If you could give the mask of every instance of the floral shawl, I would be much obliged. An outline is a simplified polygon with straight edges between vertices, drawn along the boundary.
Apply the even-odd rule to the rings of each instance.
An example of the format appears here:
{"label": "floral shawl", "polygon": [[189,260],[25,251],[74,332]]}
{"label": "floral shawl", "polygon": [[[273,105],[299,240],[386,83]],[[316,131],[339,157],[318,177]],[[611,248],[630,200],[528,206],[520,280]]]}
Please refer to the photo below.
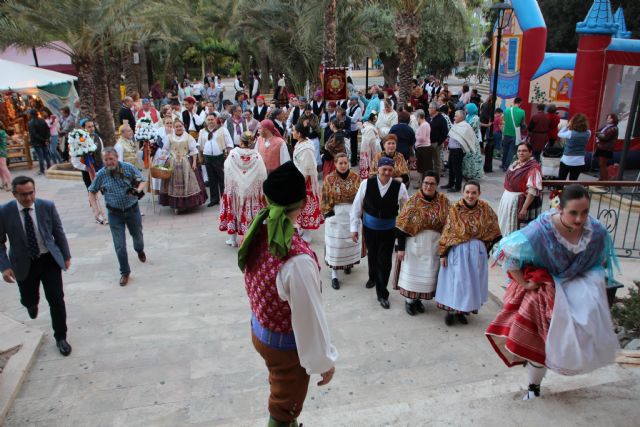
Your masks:
{"label": "floral shawl", "polygon": [[400,212],[396,221],[396,228],[412,237],[425,230],[431,230],[440,233],[445,225],[450,206],[448,199],[444,194],[437,192],[434,197],[430,202],[425,198],[419,189],[405,204]]}
{"label": "floral shawl", "polygon": [[439,252],[441,256],[445,256],[452,247],[466,242],[475,239],[483,241],[488,247],[500,239],[501,235],[497,216],[488,203],[482,200],[478,200],[477,204],[472,208],[468,208],[463,198],[450,208],[448,217],[439,244]]}
{"label": "floral shawl", "polygon": [[334,205],[343,203],[348,204],[352,203],[359,188],[360,184],[360,178],[358,174],[350,170],[346,179],[344,179],[338,175],[337,171],[332,171],[324,180],[322,191],[321,209],[324,216],[325,215],[334,209]]}
{"label": "floral shawl", "polygon": [[[393,157],[394,162],[394,166],[393,170],[392,177],[395,178],[403,177],[403,175],[408,175],[409,171],[407,163],[402,154],[396,151]],[[377,153],[372,163],[371,168],[370,176],[373,176],[377,174],[378,162],[382,156],[386,155],[384,151]]]}

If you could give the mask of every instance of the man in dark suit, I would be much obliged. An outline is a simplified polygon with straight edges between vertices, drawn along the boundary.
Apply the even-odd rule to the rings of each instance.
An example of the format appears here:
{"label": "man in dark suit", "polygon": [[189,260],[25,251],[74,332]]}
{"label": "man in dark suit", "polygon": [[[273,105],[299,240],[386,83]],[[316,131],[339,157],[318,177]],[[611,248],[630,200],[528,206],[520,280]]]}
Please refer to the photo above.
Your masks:
{"label": "man in dark suit", "polygon": [[[61,269],[67,270],[71,263],[71,255],[61,222],[53,202],[36,198],[34,179],[24,176],[18,176],[12,180],[12,190],[15,200],[0,206],[0,268],[4,280],[9,284],[17,281],[22,303],[27,309],[29,315],[33,320],[38,316],[39,288],[41,281],[49,304],[53,329],[57,347],[62,355],[68,356],[72,349],[66,339],[67,328],[62,276]],[[7,237],[10,244],[9,255],[6,247]]]}
{"label": "man in dark suit", "polygon": [[119,125],[123,124],[126,120],[130,127],[135,130],[136,121],[132,109],[133,103],[133,99],[128,96],[123,99],[119,114]]}

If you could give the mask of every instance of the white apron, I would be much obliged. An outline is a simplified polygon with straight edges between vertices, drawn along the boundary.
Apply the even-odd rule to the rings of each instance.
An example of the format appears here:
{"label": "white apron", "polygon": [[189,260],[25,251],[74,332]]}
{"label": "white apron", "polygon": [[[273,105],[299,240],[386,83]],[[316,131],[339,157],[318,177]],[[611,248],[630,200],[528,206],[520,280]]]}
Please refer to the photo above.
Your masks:
{"label": "white apron", "polygon": [[500,230],[503,237],[507,236],[518,229],[518,204],[519,196],[523,193],[517,192],[512,192],[506,190],[505,189],[501,198],[497,214]]}
{"label": "white apron", "polygon": [[334,208],[335,215],[326,219],[324,224],[325,234],[325,261],[328,266],[334,269],[346,269],[360,262],[361,254],[361,244],[353,242],[350,230],[350,216],[351,204],[336,204]]}
{"label": "white apron", "polygon": [[400,268],[398,282],[398,286],[407,291],[419,293],[432,293],[436,290],[436,286],[440,261],[438,250],[439,241],[441,234],[432,230],[425,230],[412,237],[406,237],[405,256]]}

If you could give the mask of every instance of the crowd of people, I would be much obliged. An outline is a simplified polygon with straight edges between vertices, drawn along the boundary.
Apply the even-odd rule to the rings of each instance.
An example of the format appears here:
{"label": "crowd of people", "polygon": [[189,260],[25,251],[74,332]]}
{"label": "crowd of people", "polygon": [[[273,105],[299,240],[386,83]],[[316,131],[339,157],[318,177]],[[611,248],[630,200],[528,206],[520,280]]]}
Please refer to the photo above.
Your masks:
{"label": "crowd of people", "polygon": [[[566,140],[560,166],[560,178],[578,179],[590,134],[585,115],[577,114],[560,130],[554,108],[540,105],[526,127],[528,138],[522,139],[526,119],[519,100],[489,122],[486,104],[466,85],[455,95],[437,79],[415,80],[409,105],[399,106],[393,88],[371,87],[365,94],[351,89],[348,99],[324,102],[322,91],[314,92],[312,100],[288,93],[283,75],[276,98],[267,101],[261,92],[259,72],[246,87],[240,76],[236,77],[234,101],[226,100],[220,76],[207,75],[203,82],[186,78],[164,95],[154,84],[150,99],[124,98],[119,115],[118,143],[113,147],[103,147],[92,120],[84,119],[79,124],[100,143],[93,156],[98,172],[89,174],[85,162],[70,159],[82,173],[96,222],[109,224],[120,268],[120,286],[127,286],[131,270],[127,257],[125,231],[128,227],[140,262],[146,262],[139,201],[146,187],[159,194],[159,203],[176,211],[220,204],[218,229],[228,235],[227,245],[238,248],[238,264],[243,272],[252,312],[252,341],[270,370],[271,393],[269,408],[273,425],[293,425],[302,408],[311,374],[322,374],[320,385],[330,382],[338,355],[331,342],[321,299],[320,262],[310,245],[314,231],[324,224],[324,262],[331,271],[331,287],[338,291],[365,255],[368,261],[368,280],[363,286],[376,289],[376,298],[382,309],[390,309],[388,282],[402,296],[406,313],[412,317],[427,310],[423,302],[434,299],[436,308],[443,310],[445,325],[468,324],[470,313],[477,313],[488,300],[488,269],[491,263],[502,265],[509,277],[505,306],[486,332],[492,345],[507,365],[529,363],[529,386],[525,399],[537,398],[546,367],[562,374],[584,373],[611,362],[617,345],[602,285],[615,260],[610,237],[602,225],[589,214],[590,194],[578,184],[565,187],[558,208],[542,212],[541,152],[558,137]],[[29,293],[40,276],[27,275],[5,252],[6,235],[16,245],[8,220],[21,222],[30,240],[32,231],[13,201],[0,219],[0,263],[5,281],[18,280],[23,303],[32,315],[34,302]],[[490,129],[501,143],[505,188],[497,214],[482,197],[483,153]],[[46,248],[24,247],[35,266],[45,262],[56,278],[43,278],[44,287],[61,287],[60,269],[68,268],[70,256],[66,241],[55,235],[63,254],[42,258]],[[58,123],[50,116],[30,121],[35,144],[70,130],[63,119]],[[598,158],[608,159],[617,135],[616,116],[611,114],[598,134]],[[158,129],[149,154],[133,137],[137,120],[149,120]],[[12,190],[19,204],[27,210],[35,201],[35,182],[15,179]],[[70,354],[59,300],[49,301],[57,306],[54,326],[60,352]],[[145,167],[162,166],[171,174],[146,184]],[[41,170],[51,150],[38,149]],[[412,187],[411,170],[421,177]],[[98,195],[103,194],[107,212],[102,209]],[[596,320],[592,323],[580,323],[584,315]],[[447,168],[448,183],[439,186]],[[460,200],[449,199],[460,192]]]}

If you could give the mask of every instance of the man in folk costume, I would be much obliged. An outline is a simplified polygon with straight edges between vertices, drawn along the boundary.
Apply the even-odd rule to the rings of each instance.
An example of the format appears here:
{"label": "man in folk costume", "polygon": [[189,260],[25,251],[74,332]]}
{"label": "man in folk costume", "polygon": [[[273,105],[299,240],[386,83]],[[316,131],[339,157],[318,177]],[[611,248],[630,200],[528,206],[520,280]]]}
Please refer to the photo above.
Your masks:
{"label": "man in folk costume", "polygon": [[358,163],[358,122],[361,122],[362,118],[362,109],[359,104],[358,100],[358,96],[355,95],[350,97],[349,103],[346,111],[351,123],[350,124],[350,129],[347,130],[350,132],[351,158],[351,166],[356,166]]}
{"label": "man in folk costume", "polygon": [[321,206],[322,212],[326,220],[325,227],[325,263],[331,268],[332,276],[332,287],[336,290],[340,288],[339,271],[344,270],[346,274],[350,274],[352,267],[360,262],[361,254],[361,246],[352,241],[350,229],[350,213],[353,201],[360,185],[360,178],[358,173],[351,171],[349,167],[349,161],[346,153],[339,153],[334,158],[335,170],[324,178]]}
{"label": "man in folk costume", "polygon": [[321,90],[317,90],[314,94],[313,99],[310,104],[312,108],[314,114],[319,117],[321,116],[325,109],[325,102],[322,98],[323,94]]}
{"label": "man in folk costume", "polygon": [[114,146],[118,156],[118,161],[129,163],[141,170],[138,154],[138,144],[133,139],[134,133],[131,127],[127,124],[122,124],[119,129],[119,138]]}
{"label": "man in folk costume", "polygon": [[240,105],[232,106],[232,115],[228,118],[226,120],[225,124],[228,131],[231,136],[235,146],[239,146],[242,133],[248,130],[246,122],[242,114],[242,108]]}
{"label": "man in folk costume", "polygon": [[297,218],[306,202],[307,193],[305,179],[292,162],[287,162],[271,173],[264,182],[263,189],[268,204],[253,221],[239,250],[238,263],[245,276],[245,285],[252,312],[251,324],[253,345],[264,360],[269,372],[270,394],[269,401],[269,427],[298,426],[297,418],[301,412],[307,392],[311,374],[320,374],[322,378],[318,385],[324,385],[330,382],[335,370],[334,365],[338,355],[331,342],[321,298],[321,284],[318,260],[310,245],[301,238],[295,228]]}
{"label": "man in folk costume", "polygon": [[354,200],[350,216],[352,237],[354,242],[358,242],[360,225],[363,225],[363,236],[367,249],[369,277],[366,287],[372,289],[375,285],[378,302],[384,309],[388,309],[390,305],[388,299],[389,294],[387,286],[391,271],[393,250],[396,236],[395,227],[399,209],[409,198],[405,185],[392,177],[394,165],[393,158],[383,157],[378,160],[378,173],[361,184]]}
{"label": "man in folk costume", "polygon": [[207,117],[206,122],[206,127],[200,131],[197,143],[199,149],[204,156],[204,165],[206,169],[210,191],[208,208],[214,206],[220,203],[220,198],[224,191],[224,161],[227,153],[234,148],[233,141],[226,128],[220,125],[219,121],[214,114],[210,113]]}
{"label": "man in folk costume", "polygon": [[138,111],[137,116],[138,119],[147,118],[151,119],[152,123],[155,124],[160,120],[160,115],[158,111],[151,103],[150,100],[145,98],[146,99],[142,99],[142,109]]}
{"label": "man in folk costume", "polygon": [[426,171],[423,176],[420,189],[415,193],[403,207],[396,221],[396,232],[398,243],[394,282],[394,289],[398,289],[400,293],[405,299],[405,311],[412,316],[417,312],[424,313],[425,309],[421,301],[434,299],[440,261],[438,252],[441,233],[446,221],[450,206],[447,197],[443,194],[436,191],[440,176],[435,171]]}
{"label": "man in folk costume", "polygon": [[280,133],[282,138],[286,140],[287,136],[286,121],[286,113],[283,109],[277,108],[271,112],[270,117],[273,122],[275,127]]}
{"label": "man in folk costume", "polygon": [[329,124],[334,117],[336,117],[336,110],[337,104],[333,100],[327,104],[327,108],[322,114],[320,118],[320,128],[324,130],[324,142],[326,143],[331,137],[333,133],[329,125]]}
{"label": "man in folk costume", "polygon": [[182,111],[182,121],[187,132],[190,135],[195,139],[198,139],[198,134],[204,123],[205,119],[204,111],[202,107],[198,106],[194,97],[189,96],[184,99],[184,111]]}
{"label": "man in folk costume", "polygon": [[260,122],[266,118],[267,118],[268,107],[265,103],[264,95],[260,95],[256,97],[256,104],[253,108],[253,116],[256,120]]}
{"label": "man in folk costume", "polygon": [[265,207],[262,185],[267,177],[267,171],[262,158],[256,150],[252,148],[253,134],[247,131],[243,133],[240,146],[232,149],[224,163],[225,174],[224,189],[220,211],[220,219],[219,230],[227,233],[230,237],[225,243],[233,248],[238,246],[236,235],[245,235],[253,218]]}
{"label": "man in folk costume", "polygon": [[274,123],[270,120],[267,119],[260,122],[259,131],[258,129],[259,135],[257,139],[257,149],[265,164],[268,173],[270,173],[281,165],[290,160],[291,160],[287,146],[280,133],[275,127]]}

